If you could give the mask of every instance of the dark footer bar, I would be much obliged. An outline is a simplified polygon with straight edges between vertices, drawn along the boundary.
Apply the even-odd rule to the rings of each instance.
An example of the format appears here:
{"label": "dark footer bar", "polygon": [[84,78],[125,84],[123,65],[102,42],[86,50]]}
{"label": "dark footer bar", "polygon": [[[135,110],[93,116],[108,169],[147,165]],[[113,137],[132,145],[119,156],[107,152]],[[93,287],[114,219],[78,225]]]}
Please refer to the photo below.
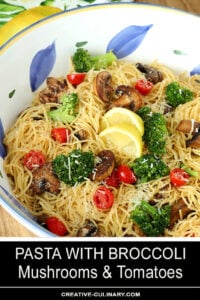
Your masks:
{"label": "dark footer bar", "polygon": [[11,287],[0,287],[0,298],[5,300],[5,297],[13,297],[9,299],[18,299],[22,300],[25,299],[27,300],[29,296],[35,297],[39,297],[40,300],[43,297],[48,297],[48,299],[52,299],[56,300],[63,299],[100,299],[98,298],[107,299],[128,299],[132,298],[139,299],[157,299],[162,300],[162,296],[173,298],[179,296],[191,297],[195,297],[199,298],[200,294],[200,287],[163,287],[160,286],[156,287],[116,287],[93,287],[89,288],[69,287]]}

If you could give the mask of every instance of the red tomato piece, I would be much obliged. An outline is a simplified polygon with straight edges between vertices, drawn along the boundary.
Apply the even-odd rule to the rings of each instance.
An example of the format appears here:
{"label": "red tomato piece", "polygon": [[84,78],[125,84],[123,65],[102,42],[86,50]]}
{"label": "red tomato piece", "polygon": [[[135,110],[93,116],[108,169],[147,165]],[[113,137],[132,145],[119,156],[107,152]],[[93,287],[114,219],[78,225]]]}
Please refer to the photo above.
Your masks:
{"label": "red tomato piece", "polygon": [[70,73],[72,74],[68,74],[66,75],[67,79],[71,84],[76,86],[77,85],[78,85],[84,81],[86,74],[87,73]]}
{"label": "red tomato piece", "polygon": [[103,210],[107,210],[107,209],[111,208],[114,202],[114,195],[112,191],[111,190],[104,186],[99,186],[101,187],[98,187],[94,194],[93,199],[95,206],[99,209]]}
{"label": "red tomato piece", "polygon": [[118,166],[117,173],[119,181],[125,183],[130,184],[134,184],[136,181],[137,180],[135,175],[133,171],[126,165],[122,165],[124,164]]}
{"label": "red tomato piece", "polygon": [[48,217],[46,220],[46,224],[48,229],[53,233],[57,235],[62,236],[66,235],[68,231],[65,225],[65,224],[56,217],[55,217],[51,216],[53,217]]}
{"label": "red tomato piece", "polygon": [[53,128],[51,131],[51,137],[56,141],[60,143],[64,143],[69,142],[70,133],[71,133],[69,129],[65,128]]}
{"label": "red tomato piece", "polygon": [[44,164],[46,160],[44,154],[42,152],[34,150],[32,150],[30,151],[24,155],[23,162],[24,166],[25,166],[30,170],[37,168],[43,165],[45,165]]}
{"label": "red tomato piece", "polygon": [[120,185],[118,177],[117,173],[118,174],[117,170],[114,170],[111,174],[110,176],[105,179],[105,183],[110,186],[115,187],[119,187],[119,183]]}
{"label": "red tomato piece", "polygon": [[177,187],[183,186],[184,185],[188,183],[189,179],[189,174],[184,170],[180,168],[174,168],[174,169],[170,171],[170,180],[173,185]]}
{"label": "red tomato piece", "polygon": [[154,85],[152,82],[144,79],[139,79],[135,84],[135,89],[139,91],[142,95],[147,95],[152,89]]}

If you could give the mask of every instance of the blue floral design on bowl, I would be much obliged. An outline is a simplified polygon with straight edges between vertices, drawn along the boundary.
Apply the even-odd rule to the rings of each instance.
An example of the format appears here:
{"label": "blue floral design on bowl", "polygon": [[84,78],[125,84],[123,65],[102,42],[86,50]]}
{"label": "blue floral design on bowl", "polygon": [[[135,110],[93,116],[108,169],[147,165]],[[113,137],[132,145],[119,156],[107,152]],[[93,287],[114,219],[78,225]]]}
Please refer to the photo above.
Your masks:
{"label": "blue floral design on bowl", "polygon": [[30,81],[31,89],[33,92],[37,90],[39,86],[43,83],[52,70],[56,60],[56,53],[55,42],[52,43],[52,44],[41,50],[36,53],[36,54],[33,58],[30,67]]}
{"label": "blue floral design on bowl", "polygon": [[[109,42],[106,49],[106,52],[112,51],[116,55],[118,59],[124,58],[132,53],[139,47],[146,35],[153,25],[154,24],[149,24],[144,26],[134,25],[129,26],[125,28],[116,34]],[[45,48],[37,52],[33,58],[30,67],[30,84],[32,92],[36,91],[39,87],[45,80],[52,70],[56,61],[56,51],[55,42],[52,43]]]}
{"label": "blue floral design on bowl", "polygon": [[154,24],[150,24],[144,26],[132,25],[125,28],[118,33],[112,38],[108,44],[107,48],[107,52],[109,51],[113,51],[113,52],[117,57],[119,59],[123,58],[129,55],[135,51],[139,46],[142,42],[147,33],[153,25]]}
{"label": "blue floral design on bowl", "polygon": [[198,74],[199,76],[200,72],[200,64],[199,64],[193,68],[190,72],[191,77],[192,76],[196,74]]}
{"label": "blue floral design on bowl", "polygon": [[3,143],[4,135],[5,137],[3,125],[1,119],[0,120],[0,157],[4,158],[6,155],[6,149]]}

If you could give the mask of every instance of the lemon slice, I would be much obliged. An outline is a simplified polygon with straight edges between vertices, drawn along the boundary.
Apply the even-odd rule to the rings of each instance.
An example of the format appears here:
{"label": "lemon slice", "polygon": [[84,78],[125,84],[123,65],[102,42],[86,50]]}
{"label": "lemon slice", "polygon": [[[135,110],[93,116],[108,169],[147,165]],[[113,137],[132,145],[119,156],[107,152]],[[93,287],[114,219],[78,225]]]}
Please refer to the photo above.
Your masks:
{"label": "lemon slice", "polygon": [[111,126],[121,123],[126,123],[131,125],[135,125],[141,134],[142,136],[144,133],[144,123],[141,117],[134,112],[128,109],[120,107],[114,107],[105,113],[100,122],[100,126],[101,130],[103,130],[108,127]]}
{"label": "lemon slice", "polygon": [[142,136],[138,129],[133,125],[128,124],[124,123],[119,123],[121,124],[111,126],[107,128],[100,132],[99,136],[103,141],[106,145],[108,147],[112,149],[112,148],[118,150],[121,154],[126,156],[132,159],[135,158],[140,157],[142,154],[143,145]]}
{"label": "lemon slice", "polygon": [[48,6],[37,6],[22,12],[17,15],[7,23],[0,28],[0,46],[1,46],[10,38],[23,29],[36,22],[43,18],[62,11],[60,8]]}

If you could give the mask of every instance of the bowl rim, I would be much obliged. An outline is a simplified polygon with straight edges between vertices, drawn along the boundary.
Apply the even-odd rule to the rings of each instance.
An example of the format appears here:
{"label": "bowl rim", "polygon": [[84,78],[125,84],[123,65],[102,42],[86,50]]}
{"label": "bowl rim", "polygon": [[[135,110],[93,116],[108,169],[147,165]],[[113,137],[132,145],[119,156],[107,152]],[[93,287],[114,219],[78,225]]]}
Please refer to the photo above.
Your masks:
{"label": "bowl rim", "polygon": [[55,19],[64,17],[68,15],[78,14],[87,11],[97,10],[102,9],[113,8],[113,6],[119,7],[123,7],[131,8],[135,7],[148,9],[153,10],[155,9],[160,11],[163,12],[163,11],[171,13],[176,13],[181,14],[187,16],[191,16],[200,20],[200,16],[194,13],[186,11],[182,9],[169,6],[165,6],[161,4],[148,3],[138,2],[131,2],[133,3],[127,2],[118,3],[116,2],[112,2],[114,3],[110,3],[94,4],[85,6],[74,8],[56,13],[45,17],[29,25],[15,34],[11,37],[4,43],[0,46],[0,55],[9,47],[16,41],[22,37],[23,37],[23,35],[27,34],[35,28],[39,27],[46,23]]}
{"label": "bowl rim", "polygon": [[[56,235],[52,233],[40,225],[36,226],[35,222],[33,219],[33,218],[28,217],[28,216],[16,206],[15,207],[10,204],[6,200],[0,192],[0,203],[1,207],[5,209],[8,214],[10,215],[23,226],[34,234],[39,237],[55,237]],[[1,190],[3,191],[3,190],[0,185]],[[20,202],[19,205],[21,205]]]}

